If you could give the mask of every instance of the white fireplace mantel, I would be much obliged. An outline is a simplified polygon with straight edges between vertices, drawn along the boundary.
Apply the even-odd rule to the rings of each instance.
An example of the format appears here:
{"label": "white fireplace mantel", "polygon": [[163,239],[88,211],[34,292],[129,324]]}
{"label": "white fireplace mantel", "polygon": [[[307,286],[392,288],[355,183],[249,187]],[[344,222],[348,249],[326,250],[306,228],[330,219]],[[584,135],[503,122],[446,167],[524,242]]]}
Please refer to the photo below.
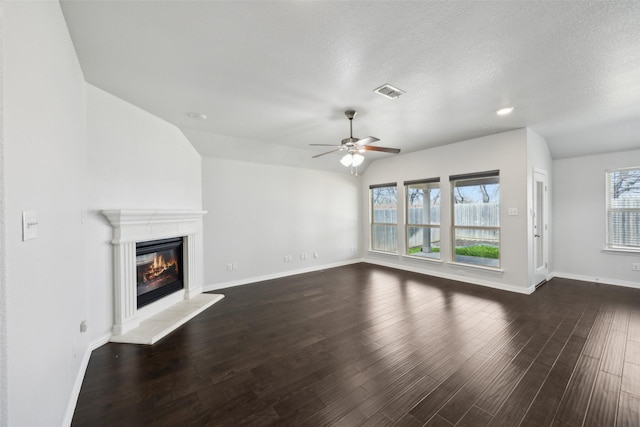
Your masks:
{"label": "white fireplace mantel", "polygon": [[104,210],[103,214],[107,217],[114,229],[112,244],[116,244],[133,242],[146,241],[188,235],[195,235],[198,231],[198,223],[208,211],[196,210]]}
{"label": "white fireplace mantel", "polygon": [[[197,236],[201,231],[201,220],[206,211],[198,210],[105,210],[101,211],[113,226],[114,268],[114,320],[112,341],[126,342],[137,342],[138,338],[133,341],[127,341],[121,338],[140,326],[141,322],[148,319],[153,323],[158,323],[154,318],[162,311],[166,310],[181,301],[192,300],[187,306],[198,307],[199,311],[186,319],[191,318],[211,305],[206,303],[204,308],[193,298],[202,292],[202,286],[200,274],[202,261],[201,244],[196,244]],[[184,289],[167,296],[140,309],[137,308],[136,253],[136,243],[182,236],[184,252],[183,257]],[[154,339],[144,339],[139,342],[151,344],[159,335],[153,331]],[[187,320],[183,319],[176,323],[178,326]]]}

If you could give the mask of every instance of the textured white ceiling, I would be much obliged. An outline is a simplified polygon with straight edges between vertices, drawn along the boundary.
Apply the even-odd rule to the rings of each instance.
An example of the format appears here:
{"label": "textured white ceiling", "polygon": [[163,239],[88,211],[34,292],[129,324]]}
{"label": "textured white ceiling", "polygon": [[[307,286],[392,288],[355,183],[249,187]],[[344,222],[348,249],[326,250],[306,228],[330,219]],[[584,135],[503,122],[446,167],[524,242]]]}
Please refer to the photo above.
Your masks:
{"label": "textured white ceiling", "polygon": [[[87,81],[180,127],[202,155],[328,168],[338,165],[337,154],[311,160],[311,156],[324,151],[308,143],[338,143],[348,135],[348,122],[342,113],[349,107],[359,112],[354,122],[355,137],[376,136],[382,140],[375,145],[397,147],[408,152],[526,126],[530,127],[547,139],[554,159],[640,147],[640,2],[346,2],[91,1],[61,1],[62,8]],[[389,100],[372,92],[386,82],[408,92],[399,99]],[[498,117],[494,110],[506,105],[516,106],[512,116]],[[204,112],[210,119],[198,122],[185,116],[189,112]],[[366,153],[370,161],[390,154]]]}

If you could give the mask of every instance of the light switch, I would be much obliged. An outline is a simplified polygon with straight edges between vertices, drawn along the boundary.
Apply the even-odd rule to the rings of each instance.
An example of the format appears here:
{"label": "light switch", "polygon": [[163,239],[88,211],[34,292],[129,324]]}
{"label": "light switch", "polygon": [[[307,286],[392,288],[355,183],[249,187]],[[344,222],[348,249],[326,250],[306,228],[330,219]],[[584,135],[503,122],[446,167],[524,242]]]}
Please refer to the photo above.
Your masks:
{"label": "light switch", "polygon": [[34,239],[37,237],[37,230],[38,222],[37,215],[36,211],[23,211],[23,241]]}
{"label": "light switch", "polygon": [[518,209],[516,208],[509,208],[508,211],[508,215],[511,216],[517,216],[518,214]]}

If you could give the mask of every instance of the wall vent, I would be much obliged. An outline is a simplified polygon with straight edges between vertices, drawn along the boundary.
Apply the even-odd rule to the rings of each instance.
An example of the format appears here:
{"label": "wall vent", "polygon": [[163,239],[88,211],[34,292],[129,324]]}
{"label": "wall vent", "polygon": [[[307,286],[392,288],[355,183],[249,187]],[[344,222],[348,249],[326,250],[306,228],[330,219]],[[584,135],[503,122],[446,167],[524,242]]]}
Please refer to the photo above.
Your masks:
{"label": "wall vent", "polygon": [[395,99],[406,92],[393,86],[389,84],[386,84],[382,86],[373,91],[379,94],[390,99]]}

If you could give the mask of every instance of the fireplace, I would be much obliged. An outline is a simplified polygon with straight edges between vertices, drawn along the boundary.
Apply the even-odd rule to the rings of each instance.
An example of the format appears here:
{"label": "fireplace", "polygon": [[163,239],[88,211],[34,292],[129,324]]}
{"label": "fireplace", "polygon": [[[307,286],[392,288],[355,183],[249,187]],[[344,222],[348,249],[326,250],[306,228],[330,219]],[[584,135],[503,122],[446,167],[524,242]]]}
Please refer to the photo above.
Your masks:
{"label": "fireplace", "polygon": [[[141,341],[126,341],[129,332],[139,331],[141,323],[163,313],[181,301],[192,302],[202,296],[202,272],[200,267],[202,259],[202,245],[198,242],[201,231],[201,218],[207,211],[183,210],[104,210],[104,214],[113,228],[113,240],[114,302],[114,317],[112,341],[141,343]],[[138,271],[139,266],[147,271],[154,252],[159,252],[163,259],[155,262],[156,273],[145,275],[144,271]],[[175,281],[166,279],[158,281],[154,274],[169,277],[179,275],[180,279]],[[163,274],[158,268],[160,264],[170,264],[169,270]],[[148,246],[150,242],[165,245],[159,249]],[[174,252],[178,263],[168,260],[173,256],[166,251]],[[138,287],[138,280],[142,277],[143,288]],[[145,295],[142,302],[138,302],[138,295]],[[165,280],[175,283],[164,286]],[[159,324],[156,318],[153,323]],[[160,293],[148,292],[156,290]]]}
{"label": "fireplace", "polygon": [[168,295],[184,288],[182,259],[183,253],[183,237],[142,242],[136,243],[136,285],[137,305],[138,309]]}
{"label": "fireplace", "polygon": [[152,345],[224,297],[220,294],[202,293],[202,246],[200,240],[201,218],[207,211],[185,210],[104,210],[104,214],[113,228],[114,316],[114,321],[110,341],[115,342]]}

